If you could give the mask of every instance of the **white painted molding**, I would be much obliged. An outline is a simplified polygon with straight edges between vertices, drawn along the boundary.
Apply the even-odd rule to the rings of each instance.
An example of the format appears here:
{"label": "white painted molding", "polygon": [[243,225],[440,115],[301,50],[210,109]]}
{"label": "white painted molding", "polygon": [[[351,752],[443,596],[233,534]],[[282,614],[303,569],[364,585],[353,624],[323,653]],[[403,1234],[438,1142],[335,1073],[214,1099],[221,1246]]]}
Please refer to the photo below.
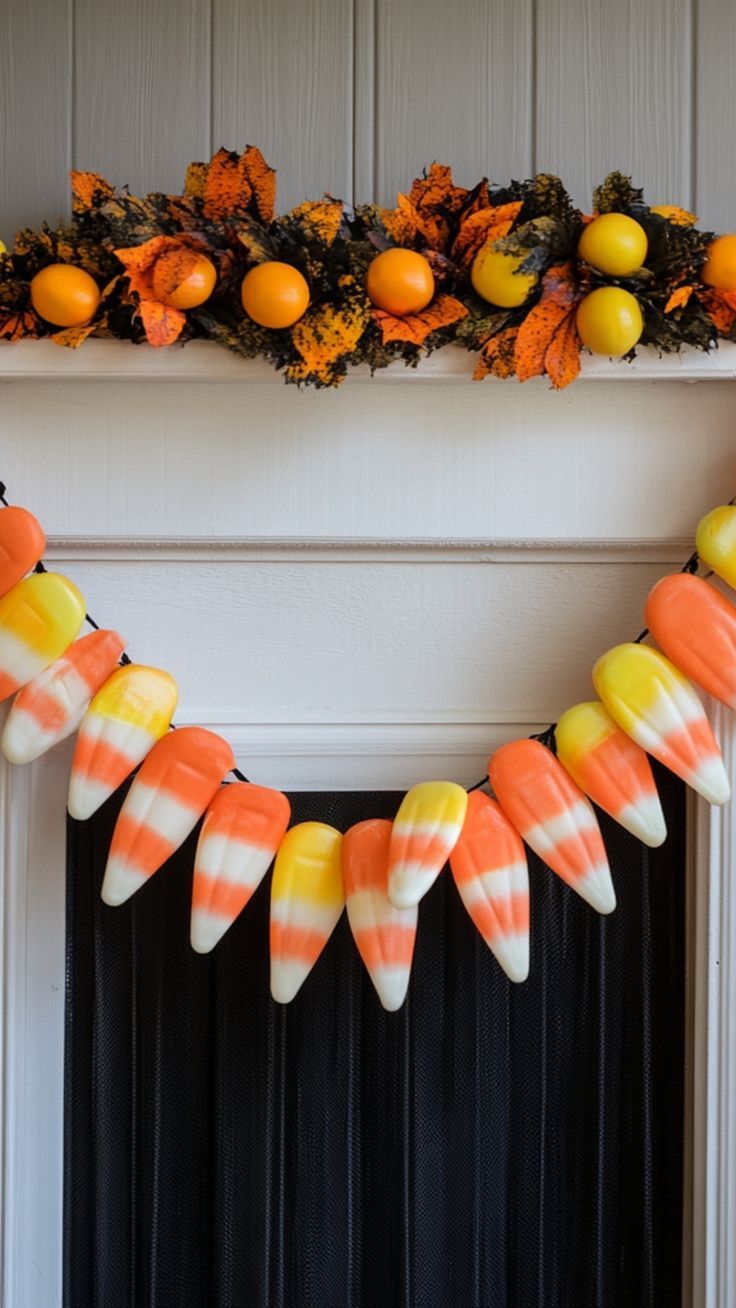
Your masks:
{"label": "white painted molding", "polygon": [[[691,926],[690,1027],[690,1082],[688,1087],[692,1141],[686,1176],[691,1195],[686,1191],[685,1267],[691,1271],[691,1308],[732,1308],[736,1301],[736,882],[736,801],[716,810],[701,802],[697,806],[694,874],[689,912]],[[736,726],[732,715],[721,706],[710,703],[710,716],[719,740],[730,777],[736,782]],[[693,1228],[688,1232],[688,1216]]]}
{"label": "white painted molding", "polygon": [[[119,341],[89,340],[76,350],[65,349],[48,340],[0,343],[0,380],[71,380],[234,381],[283,383],[283,378],[264,360],[244,360],[212,342],[198,341],[161,350]],[[583,355],[581,379],[585,381],[678,381],[691,382],[736,379],[736,344],[725,342],[709,352],[691,350],[660,356],[652,347],[642,347],[632,362]],[[400,361],[378,371],[372,379],[367,364],[349,369],[350,379],[377,384],[470,381],[478,356],[456,346],[446,347],[423,359],[416,368],[408,368]],[[546,377],[524,383],[524,387],[551,389]],[[488,388],[515,383],[488,379],[483,384]]]}
{"label": "white painted molding", "polygon": [[459,563],[548,563],[571,562],[604,564],[629,563],[660,563],[680,566],[692,551],[693,541],[685,537],[659,538],[586,538],[450,539],[333,537],[128,537],[109,537],[50,537],[45,556],[48,561],[135,561],[141,559],[161,561],[305,562],[310,564],[327,561],[364,563],[374,561],[402,564],[442,562]]}

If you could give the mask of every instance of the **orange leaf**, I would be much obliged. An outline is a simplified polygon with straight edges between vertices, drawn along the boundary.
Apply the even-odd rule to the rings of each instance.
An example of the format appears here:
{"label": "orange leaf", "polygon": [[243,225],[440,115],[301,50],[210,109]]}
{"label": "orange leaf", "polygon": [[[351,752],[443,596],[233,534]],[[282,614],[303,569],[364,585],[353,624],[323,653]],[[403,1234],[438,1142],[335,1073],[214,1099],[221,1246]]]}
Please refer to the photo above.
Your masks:
{"label": "orange leaf", "polygon": [[453,183],[451,167],[434,162],[430,167],[425,178],[414,179],[409,198],[419,210],[442,210],[453,213],[460,209],[468,194],[467,189],[458,187]]}
{"label": "orange leaf", "polygon": [[559,326],[545,354],[545,370],[551,379],[553,387],[559,390],[564,388],[576,379],[580,371],[580,358],[581,342],[577,330],[575,310],[572,310]]}
{"label": "orange leaf", "polygon": [[659,212],[663,209],[666,211],[660,215],[664,217],[670,222],[679,226],[693,226],[698,220],[697,215],[678,206],[671,206],[655,206],[653,212]]}
{"label": "orange leaf", "polygon": [[542,281],[542,300],[549,300],[568,309],[578,302],[581,296],[573,266],[570,262],[551,266],[544,275]]}
{"label": "orange leaf", "polygon": [[71,170],[70,175],[73,213],[77,215],[89,210],[93,207],[102,203],[114,194],[114,189],[98,172]]}
{"label": "orange leaf", "polygon": [[[248,146],[242,155],[220,148],[213,157],[208,167],[203,187],[204,211],[206,217],[217,220],[246,216],[252,201],[258,216],[263,222],[270,222],[273,216],[275,197],[275,173],[266,163],[260,151],[255,147]],[[197,173],[192,180],[192,185],[199,187],[202,183],[201,174]]]}
{"label": "orange leaf", "polygon": [[[356,294],[353,299],[338,308],[327,303],[306,314],[292,329],[292,341],[301,358],[301,362],[290,365],[286,373],[291,381],[303,381],[313,377],[325,385],[336,385],[342,380],[339,363],[355,349],[369,320],[369,313],[363,294]],[[340,282],[343,290],[358,289],[352,278],[345,278]]]}
{"label": "orange leaf", "polygon": [[189,276],[197,264],[198,256],[196,252],[188,247],[171,249],[171,256],[160,261],[156,259],[156,290],[158,298],[166,298],[176,291]]}
{"label": "orange leaf", "polygon": [[69,348],[76,349],[92,334],[97,331],[101,324],[99,320],[68,328],[54,334],[50,337],[56,344]]}
{"label": "orange leaf", "polygon": [[669,297],[665,306],[664,312],[668,313],[687,304],[694,290],[694,286],[682,286],[673,291]]}
{"label": "orange leaf", "polygon": [[208,169],[208,165],[202,162],[192,162],[187,167],[185,179],[184,194],[196,199],[204,199],[205,187]]}
{"label": "orange leaf", "polygon": [[452,257],[465,268],[471,263],[482,246],[492,241],[508,235],[522,207],[522,202],[518,201],[494,207],[482,209],[470,215],[462,224],[452,247]]}
{"label": "orange leaf", "polygon": [[516,373],[521,382],[544,372],[546,353],[558,328],[576,303],[579,296],[569,263],[550,268],[543,278],[542,298],[529,312],[519,328],[515,350]]}
{"label": "orange leaf", "polygon": [[137,312],[142,320],[148,344],[157,348],[173,344],[178,338],[186,323],[186,316],[184,312],[162,304],[152,299],[142,299]]}
{"label": "orange leaf", "polygon": [[295,208],[291,213],[291,217],[298,220],[303,227],[311,230],[328,245],[332,243],[338,234],[343,214],[343,206],[340,201],[326,201],[305,202]]}
{"label": "orange leaf", "polygon": [[699,291],[699,298],[712,322],[721,336],[728,336],[731,332],[736,321],[736,307],[730,305],[724,293],[717,290]]}
{"label": "orange leaf", "polygon": [[242,157],[243,170],[251,189],[257,215],[263,223],[269,223],[273,220],[275,209],[276,187],[276,172],[266,162],[260,150],[253,146],[247,146]]}
{"label": "orange leaf", "polygon": [[156,236],[136,246],[115,250],[115,255],[124,266],[129,282],[130,291],[142,299],[155,299],[153,287],[153,270],[161,254],[171,252],[182,255],[181,261],[170,261],[175,267],[175,277],[169,290],[175,289],[191,269],[194,251],[208,252],[210,248],[204,241],[188,234],[177,236]]}
{"label": "orange leaf", "polygon": [[473,380],[481,380],[489,374],[501,378],[509,378],[515,375],[515,345],[518,332],[518,327],[507,327],[488,340],[483,347],[479,360],[473,375]]}
{"label": "orange leaf", "polygon": [[381,310],[374,310],[372,314],[381,327],[383,344],[394,342],[408,342],[420,346],[431,333],[460,320],[467,315],[468,310],[460,301],[449,295],[439,294],[426,309],[418,313],[399,318]]}
{"label": "orange leaf", "polygon": [[117,249],[113,252],[123,265],[130,280],[130,288],[138,294],[152,296],[151,273],[157,259],[172,241],[177,245],[177,239],[164,236],[156,236],[136,246]]}
{"label": "orange leaf", "polygon": [[397,205],[395,209],[379,209],[379,216],[387,232],[398,244],[409,245],[413,242],[419,228],[420,221],[418,213],[414,205],[407,196],[400,193],[397,197]]}
{"label": "orange leaf", "polygon": [[25,337],[38,338],[40,334],[39,329],[40,324],[37,315],[32,310],[22,310],[15,313],[11,313],[6,315],[0,314],[0,340],[15,341]]}

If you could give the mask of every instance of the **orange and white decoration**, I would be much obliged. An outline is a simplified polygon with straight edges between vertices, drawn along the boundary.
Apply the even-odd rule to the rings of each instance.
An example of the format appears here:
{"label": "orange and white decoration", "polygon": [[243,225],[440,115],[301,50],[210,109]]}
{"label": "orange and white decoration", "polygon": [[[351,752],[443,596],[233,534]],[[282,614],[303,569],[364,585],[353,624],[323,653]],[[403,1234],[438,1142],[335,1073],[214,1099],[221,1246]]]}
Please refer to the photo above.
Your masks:
{"label": "orange and white decoration", "polygon": [[[661,845],[667,834],[648,754],[717,806],[730,799],[730,782],[696,686],[736,709],[736,606],[696,572],[700,562],[736,590],[736,505],[714,509],[697,528],[697,550],[681,572],[658,581],[645,604],[648,628],[636,642],[618,645],[601,656],[591,674],[599,698],[574,705],[541,737],[509,741],[494,752],[487,768],[492,797],[476,785],[469,791],[451,781],[424,782],[408,790],[393,821],[371,818],[343,833],[319,821],[290,827],[290,801],[278,790],[252,784],[237,771],[231,747],[220,735],[196,726],[172,729],[179,690],[167,671],[132,663],[117,632],[97,629],[75,584],[43,566],[44,532],[28,509],[0,507],[0,698],[10,701],[0,745],[10,763],[27,764],[76,731],[67,809],[74,819],[85,822],[135,773],[117,819],[101,890],[107,905],[122,905],[159,871],[203,819],[194,856],[190,944],[201,954],[213,949],[247,905],[273,862],[270,923],[271,993],[277,1002],[291,1002],[314,967],[345,910],[356,946],[385,1010],[399,1009],[409,988],[420,901],[448,865],[469,917],[511,981],[522,982],[529,972],[530,894],[525,844],[599,914],[616,908],[615,891],[594,804],[649,847]],[[85,619],[96,629],[78,640]]]}

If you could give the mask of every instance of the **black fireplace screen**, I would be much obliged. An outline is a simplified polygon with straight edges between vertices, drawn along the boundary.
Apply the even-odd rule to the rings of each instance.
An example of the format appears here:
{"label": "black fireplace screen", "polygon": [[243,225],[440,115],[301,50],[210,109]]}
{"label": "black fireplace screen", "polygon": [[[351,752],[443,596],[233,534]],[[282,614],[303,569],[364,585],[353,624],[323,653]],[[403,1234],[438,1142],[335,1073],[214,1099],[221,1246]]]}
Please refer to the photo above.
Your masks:
{"label": "black fireplace screen", "polygon": [[[510,1308],[675,1308],[680,1300],[683,1115],[685,808],[682,786],[660,770],[657,775],[670,834],[664,849],[652,852],[602,817],[620,907],[609,919],[600,918],[533,857],[531,975],[525,985],[510,985],[473,927],[446,872],[423,901],[409,999],[398,1014],[383,1013],[353,946],[345,916],[295,1002],[283,1009],[268,998],[268,880],[211,956],[197,956],[187,942],[194,837],[126,906],[110,910],[98,898],[104,862],[122,791],[89,823],[69,826],[65,1194],[65,1302],[68,1308]],[[319,818],[343,829],[368,816],[394,816],[400,795],[364,793],[294,795],[294,820]]]}

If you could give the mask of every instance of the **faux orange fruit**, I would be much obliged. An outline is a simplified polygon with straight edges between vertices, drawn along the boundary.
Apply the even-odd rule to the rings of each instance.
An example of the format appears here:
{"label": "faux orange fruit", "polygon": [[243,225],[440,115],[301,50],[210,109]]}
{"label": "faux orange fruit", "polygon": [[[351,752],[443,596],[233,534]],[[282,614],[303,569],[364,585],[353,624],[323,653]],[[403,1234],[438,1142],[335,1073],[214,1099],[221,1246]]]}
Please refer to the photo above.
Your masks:
{"label": "faux orange fruit", "polygon": [[736,290],[736,234],[727,234],[718,237],[711,243],[708,249],[708,256],[702,268],[702,279],[706,284],[723,291],[731,292]]}
{"label": "faux orange fruit", "polygon": [[643,328],[643,318],[639,304],[635,297],[626,290],[616,287],[600,287],[585,297],[578,307],[576,319],[578,332],[583,344],[594,353],[609,356],[619,356],[628,353],[640,339]]}
{"label": "faux orange fruit", "polygon": [[68,264],[53,264],[44,268],[33,277],[30,286],[31,302],[37,314],[48,323],[60,327],[73,327],[85,324],[92,318],[99,304],[100,292],[94,279],[82,269]]}
{"label": "faux orange fruit", "polygon": [[168,250],[159,256],[153,270],[153,291],[157,301],[180,310],[188,310],[202,305],[210,296],[215,286],[217,278],[216,267],[205,254],[188,251]]}
{"label": "faux orange fruit", "polygon": [[478,251],[471,269],[471,282],[477,294],[486,301],[499,307],[512,308],[521,306],[537,286],[539,276],[534,272],[518,272],[525,258],[494,250],[492,243]]}
{"label": "faux orange fruit", "polygon": [[371,301],[376,307],[398,318],[422,311],[433,298],[435,287],[434,275],[427,259],[417,252],[396,247],[386,250],[378,255],[369,266],[366,278],[366,290]]}
{"label": "faux orange fruit", "polygon": [[244,310],[252,320],[262,326],[273,329],[289,328],[302,317],[310,302],[309,286],[302,274],[294,266],[278,261],[267,261],[256,266],[247,273],[242,282],[241,295]]}
{"label": "faux orange fruit", "polygon": [[648,244],[646,233],[641,225],[627,215],[619,213],[606,213],[596,218],[584,227],[578,246],[578,255],[597,270],[607,275],[617,277],[627,277],[637,272],[646,259]]}

